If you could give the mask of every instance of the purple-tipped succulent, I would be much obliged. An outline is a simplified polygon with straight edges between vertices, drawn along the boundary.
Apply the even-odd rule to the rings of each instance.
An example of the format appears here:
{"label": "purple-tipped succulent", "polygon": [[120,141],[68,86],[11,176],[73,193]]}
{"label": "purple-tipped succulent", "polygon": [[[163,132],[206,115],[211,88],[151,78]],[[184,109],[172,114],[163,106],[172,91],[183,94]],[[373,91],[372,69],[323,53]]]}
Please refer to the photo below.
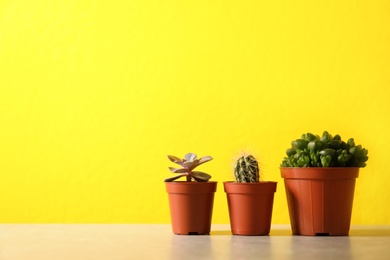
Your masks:
{"label": "purple-tipped succulent", "polygon": [[212,176],[208,174],[203,172],[193,170],[200,165],[214,159],[210,156],[205,156],[198,159],[196,154],[192,153],[187,153],[183,159],[181,159],[175,156],[168,155],[168,159],[173,162],[181,166],[180,168],[169,167],[171,172],[177,174],[176,176],[163,180],[166,182],[171,182],[184,176],[188,182],[194,181],[199,182],[207,182]]}

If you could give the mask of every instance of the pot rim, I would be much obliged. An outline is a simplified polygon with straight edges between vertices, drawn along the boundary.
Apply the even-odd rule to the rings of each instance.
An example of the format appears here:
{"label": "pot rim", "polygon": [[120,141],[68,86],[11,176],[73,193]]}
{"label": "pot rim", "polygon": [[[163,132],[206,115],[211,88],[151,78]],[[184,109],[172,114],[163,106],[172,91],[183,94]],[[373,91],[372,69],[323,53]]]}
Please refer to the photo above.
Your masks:
{"label": "pot rim", "polygon": [[223,183],[235,185],[257,185],[262,184],[273,183],[277,183],[277,181],[262,181],[256,182],[244,183],[233,181],[224,181]]}
{"label": "pot rim", "polygon": [[262,181],[254,183],[240,183],[232,181],[225,181],[224,183],[223,181],[224,187],[225,194],[226,193],[238,193],[245,194],[250,193],[254,194],[267,193],[275,193],[277,188],[277,182],[273,181]]}
{"label": "pot rim", "polygon": [[204,182],[193,182],[179,181],[176,181],[172,182],[163,182],[165,183],[166,191],[169,193],[212,193],[216,192],[218,182],[214,181]]}
{"label": "pot rim", "polygon": [[218,181],[214,181],[202,182],[190,181],[192,182],[184,181],[173,181],[169,182],[165,182],[163,183],[172,184],[186,184],[190,185],[203,184],[218,183]]}
{"label": "pot rim", "polygon": [[281,176],[285,179],[351,179],[358,178],[359,174],[360,167],[280,167]]}

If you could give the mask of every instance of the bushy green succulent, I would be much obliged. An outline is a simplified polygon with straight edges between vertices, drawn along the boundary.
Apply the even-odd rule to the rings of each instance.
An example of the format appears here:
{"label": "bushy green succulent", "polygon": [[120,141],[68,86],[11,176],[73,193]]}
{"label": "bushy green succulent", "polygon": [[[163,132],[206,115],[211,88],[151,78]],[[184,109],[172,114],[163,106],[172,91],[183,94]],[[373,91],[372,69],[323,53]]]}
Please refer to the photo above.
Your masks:
{"label": "bushy green succulent", "polygon": [[234,173],[236,181],[237,182],[243,183],[254,182],[259,182],[259,178],[260,176],[258,163],[254,156],[250,155],[246,155],[239,158],[238,158],[235,164],[234,169]]}
{"label": "bushy green succulent", "polygon": [[207,182],[212,176],[208,174],[203,172],[193,170],[200,165],[214,159],[210,156],[205,156],[198,159],[196,154],[192,153],[187,153],[183,159],[177,157],[172,155],[168,155],[168,159],[173,162],[181,166],[180,168],[169,167],[170,171],[179,175],[163,180],[166,182],[171,182],[182,177],[186,177],[187,182],[193,181],[200,182]]}
{"label": "bushy green succulent", "polygon": [[368,150],[359,145],[355,145],[354,139],[351,138],[345,143],[338,134],[333,136],[326,131],[325,130],[322,136],[314,135],[310,133],[303,134],[300,139],[292,141],[291,146],[286,152],[287,157],[284,158],[281,164],[281,167],[365,167],[368,159]]}

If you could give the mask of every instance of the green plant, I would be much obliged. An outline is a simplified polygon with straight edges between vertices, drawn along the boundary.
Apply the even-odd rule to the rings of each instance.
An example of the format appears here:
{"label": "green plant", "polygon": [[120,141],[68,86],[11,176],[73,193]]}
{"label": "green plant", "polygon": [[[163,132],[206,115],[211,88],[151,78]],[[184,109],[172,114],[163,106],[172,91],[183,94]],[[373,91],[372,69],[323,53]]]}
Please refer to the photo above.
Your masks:
{"label": "green plant", "polygon": [[286,152],[287,156],[283,160],[280,167],[365,167],[368,159],[368,150],[359,145],[355,145],[354,139],[351,138],[345,143],[338,134],[333,136],[326,131],[324,131],[322,137],[309,133],[303,134],[300,139],[291,142],[291,147]]}
{"label": "green plant", "polygon": [[168,155],[169,160],[183,167],[179,168],[169,167],[170,171],[179,175],[163,180],[166,182],[171,182],[184,176],[188,182],[192,181],[201,182],[207,182],[212,176],[208,174],[203,172],[193,170],[200,165],[214,159],[210,156],[205,156],[198,159],[196,154],[192,153],[187,153],[183,159],[181,159],[175,156]]}
{"label": "green plant", "polygon": [[259,178],[260,176],[258,163],[254,156],[250,155],[244,155],[237,159],[237,160],[234,167],[234,173],[236,181],[237,182],[243,183],[254,182],[259,182]]}

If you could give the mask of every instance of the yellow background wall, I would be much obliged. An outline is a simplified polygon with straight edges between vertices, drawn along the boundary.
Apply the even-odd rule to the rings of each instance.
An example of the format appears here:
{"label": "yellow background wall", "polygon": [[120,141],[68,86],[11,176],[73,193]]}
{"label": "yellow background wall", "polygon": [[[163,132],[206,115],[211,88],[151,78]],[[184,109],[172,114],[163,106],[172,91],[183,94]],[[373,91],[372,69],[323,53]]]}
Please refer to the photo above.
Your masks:
{"label": "yellow background wall", "polygon": [[232,164],[239,151],[251,151],[261,160],[263,179],[279,181],[274,207],[273,223],[289,223],[284,187],[278,167],[291,141],[306,132],[321,134],[325,130],[346,138],[352,137],[369,150],[370,160],[357,179],[352,224],[390,224],[389,157],[390,137],[390,4],[387,0],[303,1],[202,1],[113,1],[63,0],[51,1],[29,0],[1,0],[0,5],[0,222],[50,222],[169,223],[168,203],[162,179],[172,176],[167,167],[173,165],[166,159],[167,154],[182,156],[188,152],[213,156],[214,160],[199,169],[210,173],[219,184],[214,207],[213,223],[229,223],[223,181],[232,180]]}

